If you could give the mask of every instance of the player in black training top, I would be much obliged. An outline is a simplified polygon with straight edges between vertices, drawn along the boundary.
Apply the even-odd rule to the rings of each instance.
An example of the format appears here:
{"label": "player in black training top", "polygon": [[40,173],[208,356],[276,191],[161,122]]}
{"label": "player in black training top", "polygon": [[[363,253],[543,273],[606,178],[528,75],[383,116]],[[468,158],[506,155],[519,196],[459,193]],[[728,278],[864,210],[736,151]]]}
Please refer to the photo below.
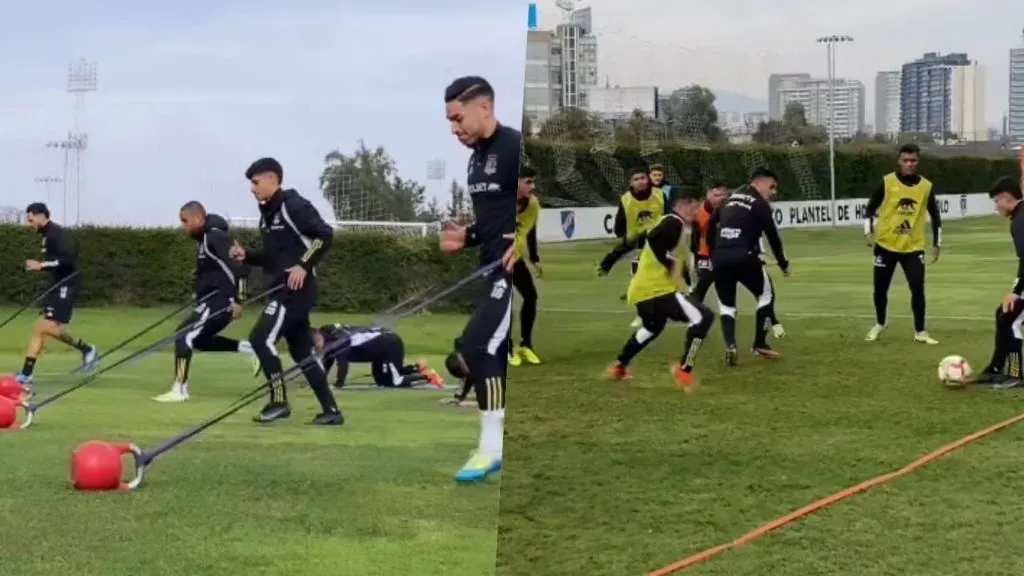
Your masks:
{"label": "player in black training top", "polygon": [[[262,424],[290,416],[282,365],[275,346],[280,337],[286,339],[293,362],[302,363],[313,355],[310,314],[317,301],[317,266],[332,243],[333,231],[310,202],[293,189],[282,189],[283,168],[274,158],[263,158],[254,162],[245,173],[260,209],[261,250],[247,250],[236,243],[229,252],[232,259],[263,268],[265,287],[284,285],[283,289],[273,294],[250,332],[249,340],[269,383],[270,401],[253,420]],[[309,362],[303,373],[323,410],[312,421],[318,425],[341,425],[344,420],[328,384],[325,372],[320,362]]]}
{"label": "player in black training top", "polygon": [[379,387],[408,388],[415,384],[426,382],[443,389],[444,384],[439,375],[425,363],[405,364],[405,345],[400,335],[386,327],[353,326],[336,323],[322,326],[312,332],[314,346],[318,353],[323,353],[326,346],[331,346],[330,351],[323,356],[324,370],[329,373],[333,366],[337,364],[335,387],[342,389],[345,385],[351,363],[370,364],[374,383]]}
{"label": "player in black training top", "polygon": [[22,370],[15,378],[25,387],[27,394],[32,395],[31,383],[37,359],[43,350],[46,339],[53,339],[74,348],[81,353],[83,369],[90,370],[94,368],[98,357],[97,348],[73,336],[67,331],[67,325],[71,320],[81,284],[76,265],[78,251],[74,239],[68,230],[50,220],[50,212],[44,203],[33,203],[27,207],[26,212],[28,227],[41,235],[41,260],[32,259],[25,262],[25,270],[30,271],[46,271],[49,275],[49,285],[47,294],[42,304],[41,314],[31,332]]}
{"label": "player in black training top", "polygon": [[220,215],[207,213],[205,208],[199,201],[189,201],[179,209],[179,219],[183,229],[197,242],[195,273],[193,291],[196,305],[191,314],[178,326],[177,331],[192,327],[184,336],[175,341],[174,381],[169,391],[153,398],[159,403],[180,403],[190,399],[188,383],[192,357],[195,350],[207,352],[235,352],[253,356],[253,350],[248,341],[228,338],[219,334],[233,321],[242,315],[240,287],[242,276],[241,266],[230,258],[231,240],[228,233],[228,224]]}
{"label": "player in black training top", "polygon": [[1021,327],[1024,322],[1024,214],[1021,185],[1017,179],[1008,177],[1002,179],[991,188],[989,195],[994,202],[999,213],[1010,219],[1010,233],[1014,246],[1017,261],[1016,278],[1011,289],[996,310],[996,332],[994,348],[990,362],[977,376],[975,383],[991,384],[996,388],[1006,389],[1022,387],[1022,346],[1024,346],[1024,335]]}
{"label": "player in black training top", "polygon": [[741,284],[757,298],[756,323],[753,353],[766,358],[778,358],[778,352],[769,346],[767,339],[770,320],[773,316],[774,293],[760,257],[759,242],[764,234],[783,275],[789,275],[789,264],[768,202],[776,194],[778,177],[769,169],[761,169],[754,172],[748,185],[737,190],[713,213],[708,225],[708,242],[715,276],[714,283],[720,306],[721,323],[726,345],[726,363],[734,366],[738,360],[735,337],[737,284]]}
{"label": "player in black training top", "polygon": [[494,114],[494,90],[484,78],[473,76],[456,79],[445,91],[446,116],[457,139],[472,150],[468,166],[467,189],[472,201],[474,223],[466,228],[450,226],[441,233],[441,250],[451,254],[466,247],[480,246],[480,264],[485,265],[500,261],[501,265],[486,278],[472,314],[462,334],[458,351],[468,369],[467,380],[473,385],[481,416],[481,434],[477,451],[456,475],[456,481],[469,483],[482,480],[501,469],[507,363],[507,341],[511,325],[511,270],[515,262],[514,245],[516,204],[522,137],[518,130],[499,124]]}

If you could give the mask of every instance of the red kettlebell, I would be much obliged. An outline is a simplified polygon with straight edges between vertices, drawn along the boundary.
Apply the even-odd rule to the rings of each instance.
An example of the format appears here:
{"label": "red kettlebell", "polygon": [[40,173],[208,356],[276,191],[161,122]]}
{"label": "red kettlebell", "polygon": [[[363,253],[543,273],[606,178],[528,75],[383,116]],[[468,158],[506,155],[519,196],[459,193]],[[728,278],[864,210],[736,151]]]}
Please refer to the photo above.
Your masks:
{"label": "red kettlebell", "polygon": [[0,396],[0,429],[8,429],[14,426],[17,422],[18,400],[3,396]]}
{"label": "red kettlebell", "polygon": [[78,446],[72,454],[70,475],[72,484],[76,490],[91,491],[102,491],[125,490],[132,488],[123,481],[124,468],[123,463],[123,456],[134,453],[138,450],[133,445],[125,443],[111,443],[100,441],[90,441]]}
{"label": "red kettlebell", "polygon": [[8,398],[16,400],[20,400],[24,390],[23,386],[19,383],[15,377],[11,375],[0,376],[0,397]]}

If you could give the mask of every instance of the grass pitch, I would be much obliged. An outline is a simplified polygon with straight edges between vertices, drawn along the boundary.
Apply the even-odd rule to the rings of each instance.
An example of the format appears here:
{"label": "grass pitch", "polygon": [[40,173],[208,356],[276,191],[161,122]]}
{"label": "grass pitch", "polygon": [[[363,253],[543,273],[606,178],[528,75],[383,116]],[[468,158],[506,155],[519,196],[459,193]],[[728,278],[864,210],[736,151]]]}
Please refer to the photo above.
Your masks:
{"label": "grass pitch", "polygon": [[[161,353],[129,367],[118,369],[38,412],[34,428],[24,432],[0,431],[0,462],[4,489],[0,495],[0,561],[3,574],[26,576],[128,576],[337,575],[481,576],[494,570],[498,478],[479,486],[457,487],[451,477],[477,443],[477,411],[439,406],[438,400],[449,393],[411,391],[341,392],[338,397],[348,421],[341,429],[306,426],[318,408],[308,390],[292,390],[293,418],[264,427],[248,420],[262,406],[259,402],[159,458],[148,472],[145,484],[133,494],[73,493],[67,480],[71,450],[85,440],[134,441],[145,449],[213,415],[256,386],[248,360],[240,355],[196,354],[192,371],[193,401],[179,405],[158,405],[149,398],[169,387],[173,373],[170,353]],[[72,331],[104,350],[166,314],[166,310],[79,310]],[[408,320],[397,326],[413,358],[421,354],[438,366],[462,327],[462,318],[436,315]],[[75,367],[78,357],[51,343],[53,354],[42,357],[36,369],[41,398],[62,388],[56,376]],[[30,313],[0,332],[0,361],[6,372],[20,369],[26,335],[34,315]],[[226,332],[243,337],[258,310],[250,310]],[[147,343],[172,332],[173,322],[145,337]],[[319,322],[338,320],[334,315],[320,315]],[[362,372],[354,366],[351,381]]]}
{"label": "grass pitch", "polygon": [[[927,270],[929,330],[942,344],[930,347],[912,342],[908,289],[899,272],[890,291],[890,326],[880,342],[866,343],[863,338],[873,323],[870,249],[857,229],[786,231],[782,234],[793,263],[789,279],[771,268],[778,295],[778,312],[789,337],[775,342],[784,357],[775,363],[745,355],[737,368],[725,369],[717,323],[698,360],[699,390],[687,396],[670,380],[668,365],[682,353],[683,330],[670,328],[636,360],[631,384],[605,381],[603,373],[631,332],[632,313],[618,298],[627,283],[628,263],[621,263],[611,278],[595,279],[594,267],[607,247],[602,242],[542,246],[544,266],[536,347],[546,365],[510,371],[509,411],[499,523],[498,573],[503,576],[637,576],[737,537],[773,519],[851,485],[901,467],[925,453],[1023,411],[1024,401],[1018,391],[946,390],[937,382],[936,365],[945,354],[963,354],[979,370],[991,354],[993,312],[1014,279],[1016,264],[1005,221],[993,218],[947,224],[943,258]],[[1024,481],[1021,459],[1024,427],[1011,427],[882,487],[843,502],[684,572],[701,576],[830,575],[1014,575],[1024,573],[1024,520],[1017,505]],[[752,298],[741,302],[738,332],[741,346],[752,340]]]}

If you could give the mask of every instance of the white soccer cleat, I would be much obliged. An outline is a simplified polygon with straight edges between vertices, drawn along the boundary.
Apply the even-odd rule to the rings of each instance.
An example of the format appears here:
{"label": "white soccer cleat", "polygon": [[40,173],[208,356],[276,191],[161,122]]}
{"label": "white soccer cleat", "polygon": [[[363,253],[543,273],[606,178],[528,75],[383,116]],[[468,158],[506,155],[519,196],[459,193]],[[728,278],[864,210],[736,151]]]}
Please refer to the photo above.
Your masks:
{"label": "white soccer cleat", "polygon": [[630,326],[633,328],[637,328],[637,329],[643,326],[643,322],[641,318],[637,317],[632,321],[632,322]]}
{"label": "white soccer cleat", "polygon": [[154,401],[161,403],[179,403],[187,401],[190,397],[187,386],[176,382],[169,391],[153,398]]}
{"label": "white soccer cleat", "polygon": [[772,325],[773,334],[775,338],[781,339],[785,337],[786,333],[783,325],[779,324]]}
{"label": "white soccer cleat", "polygon": [[865,339],[866,341],[871,342],[878,340],[878,339],[884,331],[886,327],[885,325],[877,324],[870,329]]}
{"label": "white soccer cleat", "polygon": [[922,331],[915,333],[914,340],[916,342],[925,344],[930,345],[936,345],[940,343],[933,338],[926,331]]}

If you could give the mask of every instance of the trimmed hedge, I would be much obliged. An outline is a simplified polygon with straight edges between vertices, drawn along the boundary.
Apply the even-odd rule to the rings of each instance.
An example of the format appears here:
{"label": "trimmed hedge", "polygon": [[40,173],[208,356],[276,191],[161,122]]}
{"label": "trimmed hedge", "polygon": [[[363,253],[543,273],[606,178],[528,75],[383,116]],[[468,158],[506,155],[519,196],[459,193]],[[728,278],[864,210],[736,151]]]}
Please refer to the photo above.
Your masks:
{"label": "trimmed hedge", "polygon": [[[756,146],[687,147],[680,145],[665,145],[656,153],[645,156],[640,149],[621,147],[603,149],[587,143],[564,143],[526,139],[525,154],[538,173],[538,190],[546,205],[589,206],[614,204],[625,190],[629,169],[657,162],[666,165],[667,178],[676,188],[682,185],[702,188],[709,179],[721,178],[733,187],[745,182],[752,167],[768,166],[780,174],[779,200],[821,199],[829,197],[829,162],[827,149]],[[963,157],[937,157],[924,154],[921,161],[921,172],[934,182],[937,193],[959,194],[985,191],[1000,177],[1019,172],[1017,158]],[[874,150],[836,151],[836,197],[849,198],[869,197],[882,175],[895,169],[895,154]]]}
{"label": "trimmed hedge", "polygon": [[[356,313],[377,313],[433,286],[451,284],[470,274],[477,264],[476,250],[469,250],[455,258],[440,253],[437,238],[405,238],[381,233],[361,232],[344,232],[336,235],[334,244],[318,269],[319,308]],[[196,252],[196,243],[179,230],[167,228],[143,229],[99,227],[81,227],[72,231],[79,246],[79,267],[83,285],[81,304],[91,306],[116,305],[141,307],[183,303],[190,299]],[[41,237],[23,226],[2,225],[0,229],[0,304],[21,305],[40,294],[47,281],[44,273],[24,272],[24,260],[39,258]],[[474,287],[469,287],[433,309],[467,309],[470,305]],[[259,246],[259,235],[256,229],[236,229],[231,235],[246,247]],[[257,270],[250,281],[250,294],[261,292],[262,281]]]}

